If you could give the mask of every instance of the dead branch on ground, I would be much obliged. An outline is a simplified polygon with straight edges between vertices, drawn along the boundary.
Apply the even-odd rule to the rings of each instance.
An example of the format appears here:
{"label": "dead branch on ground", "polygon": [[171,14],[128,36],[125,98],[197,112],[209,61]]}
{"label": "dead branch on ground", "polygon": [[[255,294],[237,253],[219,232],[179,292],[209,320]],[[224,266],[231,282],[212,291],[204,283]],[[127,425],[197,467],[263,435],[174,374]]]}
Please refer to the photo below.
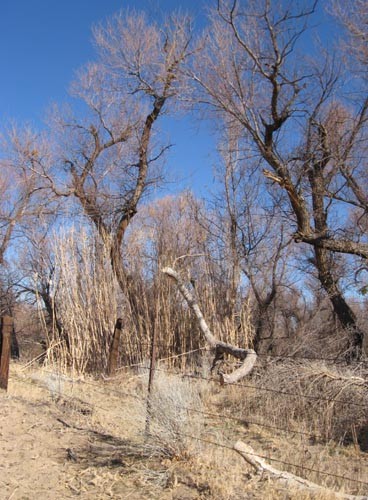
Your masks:
{"label": "dead branch on ground", "polygon": [[359,496],[336,492],[330,489],[312,482],[288,472],[279,470],[271,466],[262,458],[256,455],[252,447],[239,440],[235,443],[234,448],[251,466],[255,468],[258,473],[263,473],[265,472],[274,477],[289,488],[295,487],[308,490],[315,492],[322,492],[332,494],[337,498],[356,500],[363,500],[367,498],[366,496]]}

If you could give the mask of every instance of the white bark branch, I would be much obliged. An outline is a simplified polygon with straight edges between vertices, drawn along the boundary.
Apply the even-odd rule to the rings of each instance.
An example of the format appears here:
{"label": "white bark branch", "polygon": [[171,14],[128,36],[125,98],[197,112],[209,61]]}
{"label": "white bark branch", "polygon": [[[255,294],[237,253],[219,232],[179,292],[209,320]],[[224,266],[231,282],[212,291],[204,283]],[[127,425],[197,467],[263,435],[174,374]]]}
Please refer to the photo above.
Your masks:
{"label": "white bark branch", "polygon": [[305,489],[315,492],[320,492],[332,494],[337,498],[356,500],[366,500],[367,496],[358,496],[337,492],[325,487],[312,482],[288,472],[279,470],[268,464],[264,459],[257,456],[252,447],[239,440],[235,443],[234,448],[251,466],[255,468],[257,472],[265,472],[272,476],[273,476],[283,484],[289,488],[294,487]]}
{"label": "white bark branch", "polygon": [[220,373],[221,383],[230,384],[236,382],[250,373],[253,368],[257,358],[256,352],[251,349],[243,349],[221,341],[217,340],[212,333],[205,320],[197,302],[176,271],[169,267],[167,267],[161,270],[165,274],[174,279],[180,292],[197,319],[199,324],[200,329],[210,347],[216,351],[215,361],[220,354],[227,353],[243,361],[240,367],[230,374],[226,374]]}

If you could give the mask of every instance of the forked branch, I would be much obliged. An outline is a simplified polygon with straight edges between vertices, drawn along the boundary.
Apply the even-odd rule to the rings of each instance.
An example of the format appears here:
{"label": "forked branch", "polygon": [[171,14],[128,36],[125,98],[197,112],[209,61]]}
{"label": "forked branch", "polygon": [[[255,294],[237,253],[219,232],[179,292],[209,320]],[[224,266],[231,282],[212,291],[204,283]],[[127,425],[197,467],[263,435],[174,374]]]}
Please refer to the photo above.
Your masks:
{"label": "forked branch", "polygon": [[252,370],[255,364],[257,357],[256,352],[252,349],[243,349],[221,341],[217,340],[212,333],[205,320],[196,300],[179,275],[174,269],[167,267],[161,270],[162,272],[175,280],[179,290],[189,307],[196,317],[198,321],[200,329],[210,347],[215,353],[213,368],[217,361],[222,358],[225,353],[229,354],[242,361],[241,366],[230,374],[220,373],[221,383],[226,384],[235,383],[242,378],[249,374]]}

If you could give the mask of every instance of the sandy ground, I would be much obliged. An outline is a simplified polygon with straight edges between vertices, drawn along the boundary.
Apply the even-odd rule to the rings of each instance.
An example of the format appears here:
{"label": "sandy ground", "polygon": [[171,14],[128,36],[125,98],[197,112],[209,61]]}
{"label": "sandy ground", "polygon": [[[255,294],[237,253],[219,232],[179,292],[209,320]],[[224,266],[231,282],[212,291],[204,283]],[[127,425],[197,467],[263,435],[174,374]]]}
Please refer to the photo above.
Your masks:
{"label": "sandy ground", "polygon": [[[300,492],[283,489],[276,481],[257,475],[235,452],[198,443],[198,447],[188,456],[169,458],[155,454],[150,448],[145,447],[143,436],[145,425],[145,405],[144,401],[145,383],[136,378],[131,385],[128,378],[110,384],[89,380],[72,380],[36,366],[27,369],[19,363],[11,364],[8,392],[0,391],[0,500],[55,500],[80,498],[97,500],[114,499],[190,500],[203,499],[226,500],[259,499],[266,500],[281,499],[334,498],[334,495],[311,496]],[[246,437],[252,445],[272,448],[275,454],[280,447],[280,441],[247,431]],[[205,437],[219,441],[224,427],[224,422],[205,424]],[[228,429],[231,440],[239,439],[238,428]],[[351,463],[351,455],[346,452],[345,463]],[[290,455],[294,445],[290,442]],[[288,444],[286,440],[282,445],[286,448]]]}
{"label": "sandy ground", "polygon": [[[119,432],[119,424],[113,421],[118,418],[114,413],[114,402],[110,395],[98,394],[98,387],[81,384],[72,390],[66,388],[67,383],[63,381],[62,396],[58,393],[58,382],[54,376],[37,370],[23,371],[20,365],[12,365],[8,393],[1,391],[0,396],[0,498],[10,500],[40,500],[80,498],[106,499],[111,498],[117,499],[166,498],[166,494],[158,496],[153,487],[150,491],[141,484],[136,484],[136,477],[127,470],[135,460],[134,453],[134,441],[116,437],[111,432],[116,431],[120,436],[128,433]],[[125,461],[124,454],[131,457]],[[80,394],[84,395],[83,403],[80,398]],[[103,405],[108,403],[105,413]]]}
{"label": "sandy ground", "polygon": [[37,403],[28,401],[22,397],[14,397],[1,395],[0,430],[1,459],[0,464],[0,498],[25,499],[73,498],[69,484],[76,473],[76,468],[67,458],[65,450],[75,445],[76,441],[80,442],[84,438],[71,431],[65,430],[64,426],[56,420],[56,414],[48,404]]}

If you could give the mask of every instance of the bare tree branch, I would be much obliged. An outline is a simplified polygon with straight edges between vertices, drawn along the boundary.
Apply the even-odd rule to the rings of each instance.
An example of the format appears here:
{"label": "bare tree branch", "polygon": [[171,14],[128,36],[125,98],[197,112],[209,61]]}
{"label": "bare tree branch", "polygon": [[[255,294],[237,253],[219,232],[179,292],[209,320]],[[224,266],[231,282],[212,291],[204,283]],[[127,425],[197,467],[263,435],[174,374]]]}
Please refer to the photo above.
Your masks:
{"label": "bare tree branch", "polygon": [[220,373],[222,383],[229,384],[234,383],[243,378],[251,372],[253,368],[257,358],[256,352],[252,349],[243,349],[217,340],[212,333],[205,320],[197,302],[189,290],[185,285],[180,276],[175,270],[169,267],[167,267],[161,270],[165,274],[174,279],[180,292],[197,319],[201,330],[205,338],[211,349],[215,350],[215,357],[213,367],[219,358],[220,359],[223,354],[229,354],[243,361],[240,367],[230,374]]}

